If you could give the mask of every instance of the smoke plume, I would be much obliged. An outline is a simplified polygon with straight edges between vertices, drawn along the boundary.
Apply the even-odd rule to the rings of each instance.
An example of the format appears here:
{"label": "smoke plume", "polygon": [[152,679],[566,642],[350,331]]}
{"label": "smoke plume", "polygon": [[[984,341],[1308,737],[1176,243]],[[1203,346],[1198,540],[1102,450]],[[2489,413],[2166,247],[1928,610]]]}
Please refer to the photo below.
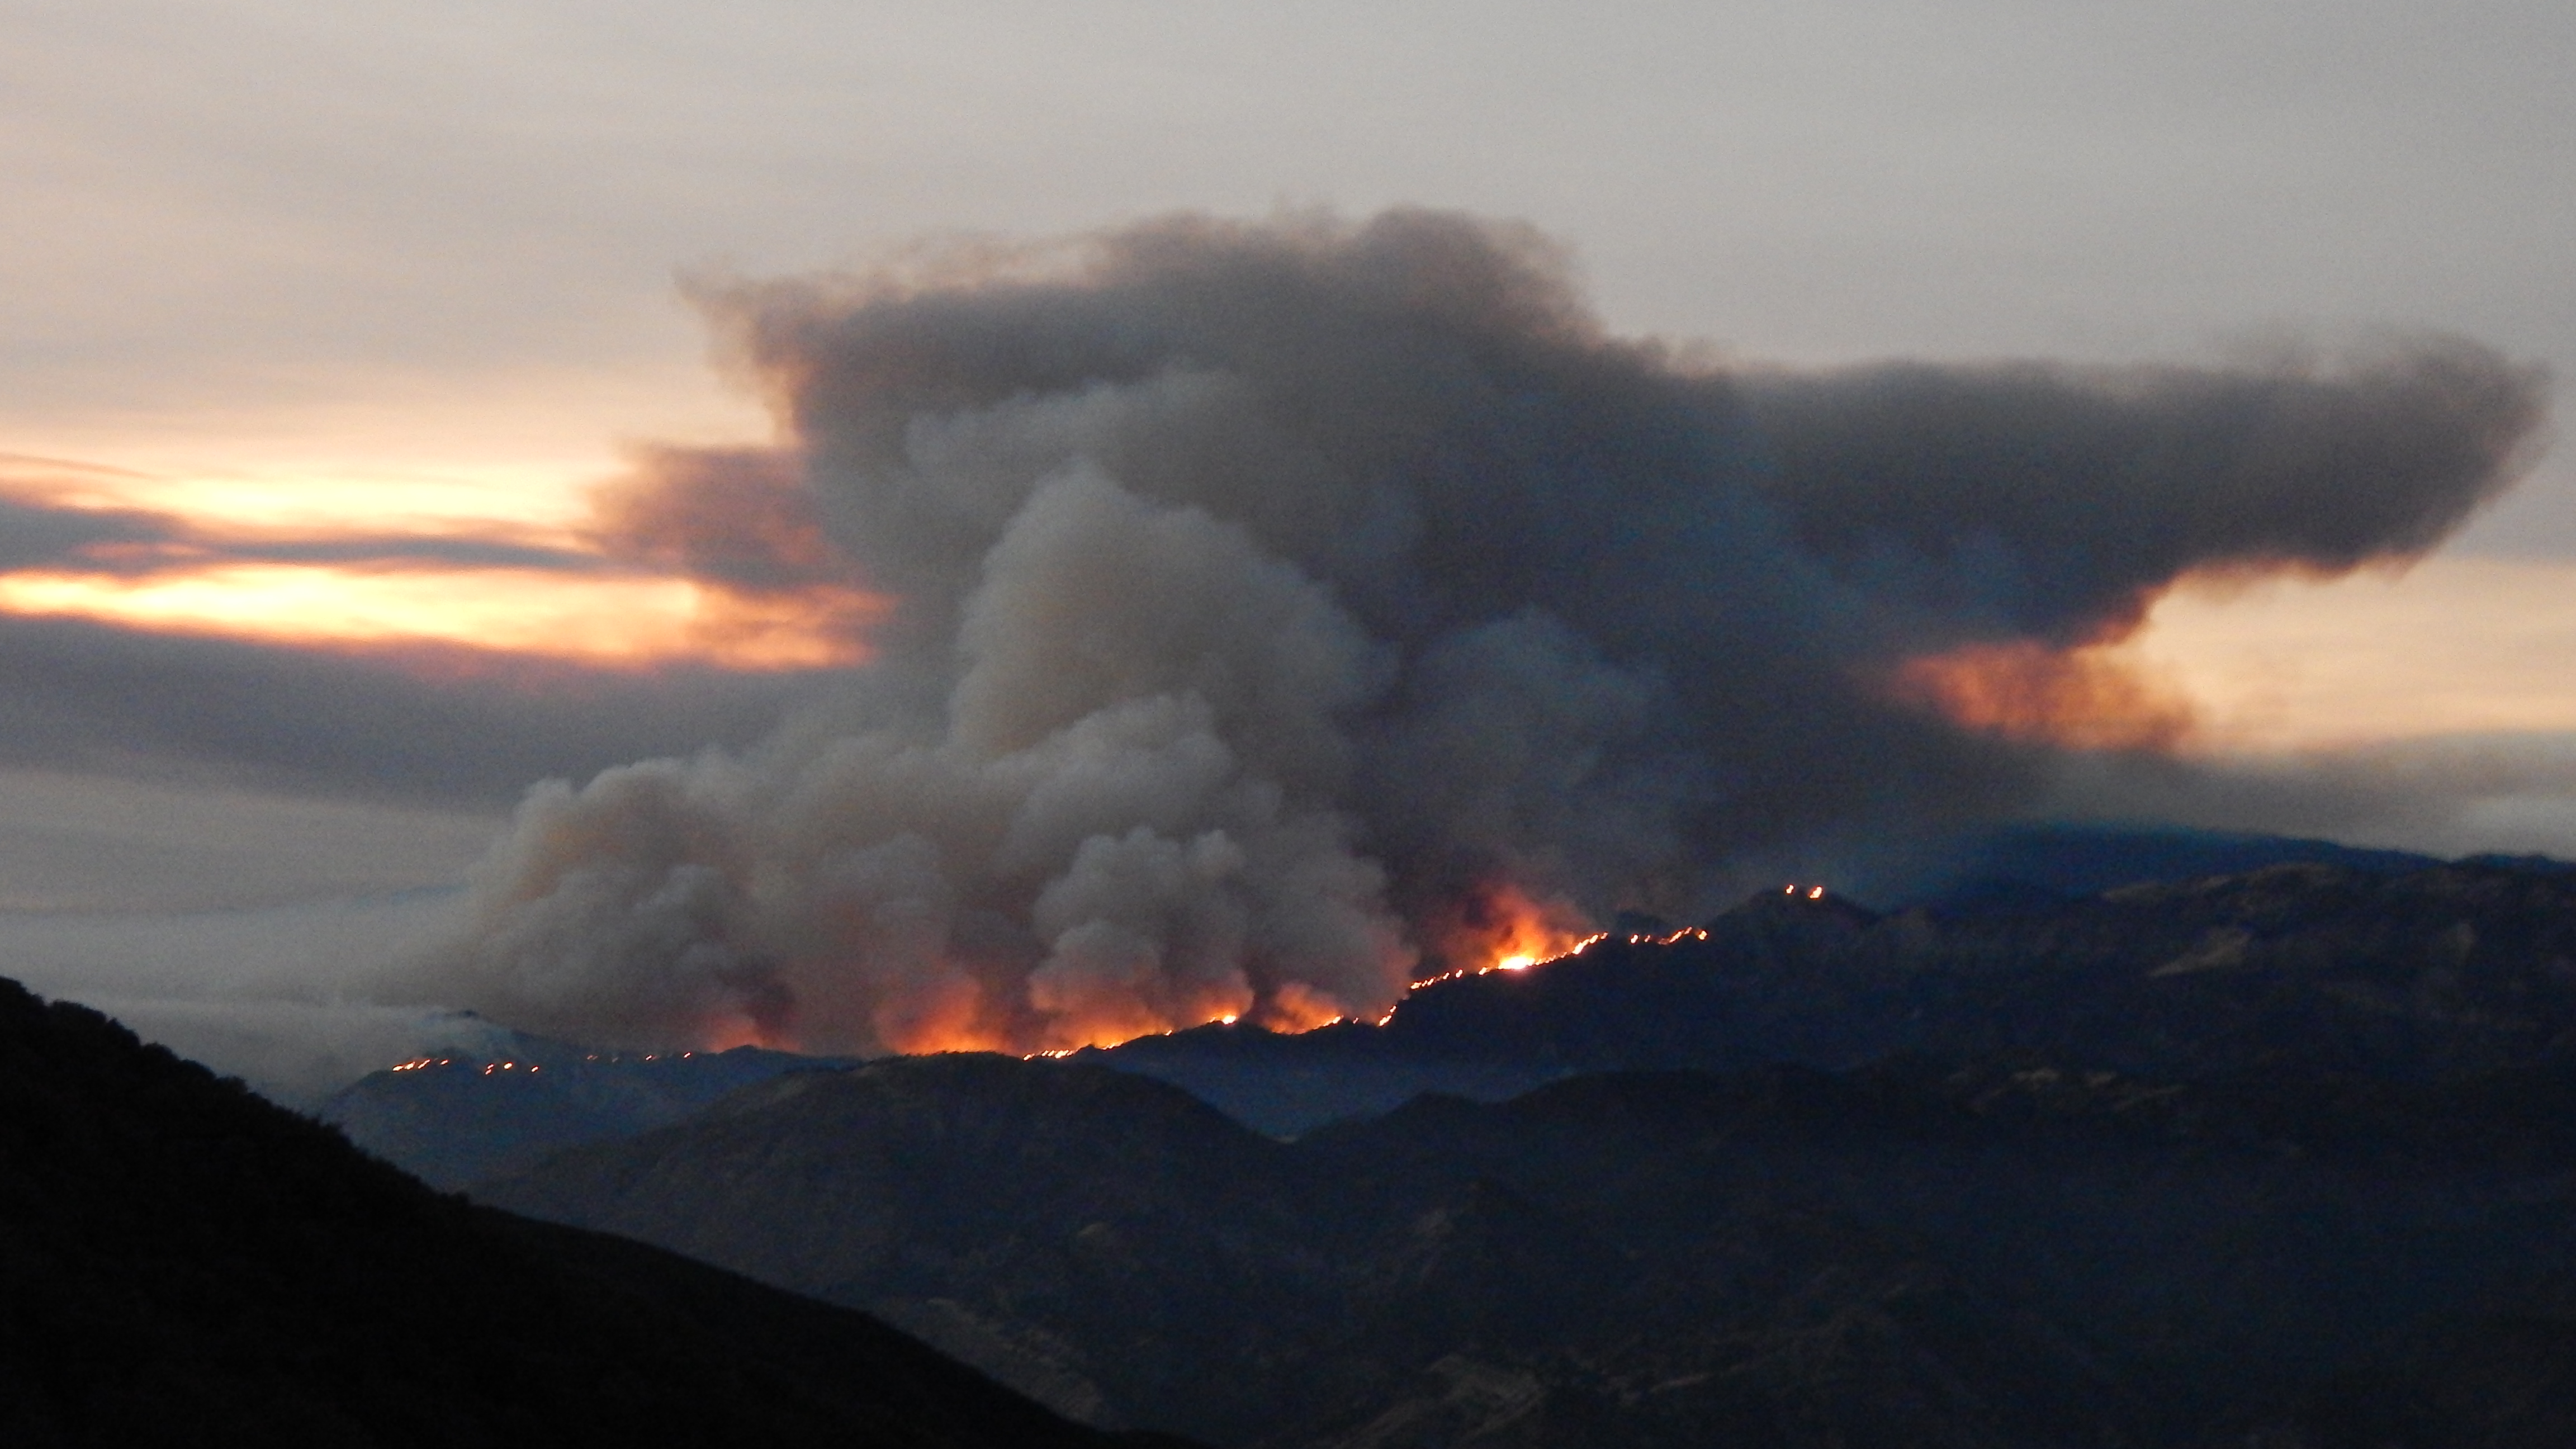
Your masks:
{"label": "smoke plume", "polygon": [[[2172,725],[2052,738],[2049,701],[2130,698],[2079,652],[2130,630],[2159,591],[2189,571],[2336,570],[2420,553],[2513,479],[2541,419],[2542,379],[2469,342],[2421,340],[2328,371],[1896,365],[1808,375],[1687,365],[1657,345],[1605,335],[1545,241],[1518,227],[1399,211],[1361,224],[1174,219],[918,275],[733,284],[709,295],[739,364],[776,401],[788,439],[776,452],[663,453],[604,502],[600,525],[629,549],[753,591],[832,583],[890,598],[843,698],[747,752],[652,760],[533,790],[478,877],[478,925],[422,966],[422,992],[532,1028],[606,1041],[775,1039],[817,1049],[1058,1048],[1235,1015],[1286,1027],[1384,1011],[1411,981],[1625,909],[1704,911],[1754,867],[1994,815],[2028,799],[2065,748],[2155,748]],[[1987,718],[1952,706],[2005,690]]]}

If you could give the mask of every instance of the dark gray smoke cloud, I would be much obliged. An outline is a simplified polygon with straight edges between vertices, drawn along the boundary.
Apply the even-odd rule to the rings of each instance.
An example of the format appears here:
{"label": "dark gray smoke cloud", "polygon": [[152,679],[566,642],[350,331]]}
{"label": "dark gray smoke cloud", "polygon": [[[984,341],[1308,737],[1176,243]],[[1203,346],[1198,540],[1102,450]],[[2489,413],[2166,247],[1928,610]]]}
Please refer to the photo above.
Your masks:
{"label": "dark gray smoke cloud", "polygon": [[422,967],[421,991],[540,1029],[640,1042],[763,1032],[816,1047],[1057,1046],[1238,1013],[1287,1024],[1384,1009],[1414,974],[1494,949],[1523,898],[1571,917],[1706,909],[1747,867],[2011,810],[2049,779],[2050,748],[1955,725],[1889,682],[1908,660],[1980,643],[2052,649],[2118,634],[2179,573],[2211,569],[2341,569],[2426,548],[2512,480],[2542,415],[2542,379],[2468,342],[2422,341],[2328,371],[1894,366],[1805,376],[1686,367],[1655,346],[1604,335],[1540,238],[1454,216],[1398,211],[1366,223],[1163,221],[925,281],[826,279],[738,285],[711,297],[742,366],[773,394],[792,438],[778,455],[665,453],[607,517],[631,550],[744,586],[797,587],[834,568],[899,600],[844,702],[749,752],[650,761],[534,792],[479,879],[480,925]]}

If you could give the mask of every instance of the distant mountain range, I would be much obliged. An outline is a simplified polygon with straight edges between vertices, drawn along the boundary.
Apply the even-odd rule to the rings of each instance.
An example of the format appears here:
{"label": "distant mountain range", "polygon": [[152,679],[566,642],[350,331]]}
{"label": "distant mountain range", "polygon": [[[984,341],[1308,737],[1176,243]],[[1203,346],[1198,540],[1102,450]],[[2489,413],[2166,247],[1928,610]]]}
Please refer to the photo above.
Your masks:
{"label": "distant mountain range", "polygon": [[875,1321],[622,1239],[529,1221],[437,1193],[352,1149],[336,1132],[276,1107],[76,1005],[45,1002],[0,980],[0,1442],[18,1449],[248,1444],[386,1446],[666,1444],[1104,1449],[1123,1441],[1068,1422]]}
{"label": "distant mountain range", "polygon": [[[2553,1068],[2418,1085],[2255,1080],[2191,1086],[2034,1065],[1902,1063],[1837,1075],[1802,1068],[1584,1075],[1496,1106],[1437,1096],[1286,1144],[1252,1132],[1172,1087],[1089,1063],[953,1055],[782,1077],[654,1134],[572,1151],[477,1195],[529,1214],[627,1234],[890,1318],[1069,1411],[1251,1447],[1825,1445],[2540,1444],[2539,1429],[2575,1427],[2576,1320],[2564,1291],[2576,1253],[2576,1079]],[[2463,1345],[2522,1343],[2520,1364]],[[2410,1416],[2443,1432],[2388,1439]],[[2337,1437],[2334,1414],[2359,1415],[2358,1437]]]}
{"label": "distant mountain range", "polygon": [[[2552,860],[2440,861],[2253,837],[2092,830],[2055,855],[2031,834],[1917,904],[1887,912],[1807,889],[1762,895],[1687,931],[1648,922],[1547,967],[1454,979],[1419,989],[1388,1021],[1284,1037],[1243,1026],[1201,1028],[1052,1062],[965,1056],[828,1065],[769,1055],[549,1062],[535,1075],[462,1063],[373,1077],[333,1107],[396,1160],[514,1163],[473,1192],[519,1212],[635,1237],[890,1320],[1073,1416],[1257,1449],[1704,1445],[2436,1449],[2576,1443],[2576,873]],[[2128,878],[2143,859],[2192,866],[2168,881]]]}
{"label": "distant mountain range", "polygon": [[[1857,893],[1893,908],[1922,906],[1947,913],[2014,908],[2082,899],[2133,884],[2174,882],[2246,873],[2282,864],[2325,864],[2372,874],[2399,874],[2447,863],[2442,858],[2398,850],[2353,847],[2319,839],[2198,829],[2151,823],[2029,822],[1988,827],[1959,840],[1936,865],[1905,881],[1860,883]],[[2540,858],[2473,857],[2469,862],[2576,869]]]}
{"label": "distant mountain range", "polygon": [[2384,873],[2344,865],[2280,864],[2242,875],[2122,888],[2093,898],[1960,913],[1920,907],[1884,916],[1833,895],[1762,894],[1669,944],[1612,938],[1544,968],[1448,980],[1416,991],[1383,1027],[1344,1026],[1287,1038],[1246,1026],[1209,1026],[1082,1056],[1173,1082],[1262,1130],[1289,1136],[1331,1120],[1388,1110],[1426,1089],[1491,1101],[1576,1072],[1643,1068],[1738,1070],[1772,1062],[1847,1069],[1906,1052],[1962,1060],[2014,1055],[2165,1078],[2207,1079],[2276,1069],[2367,1078],[2420,1079],[2557,1062],[2576,1050],[2576,874],[2489,861]]}
{"label": "distant mountain range", "polygon": [[356,1142],[437,1187],[449,1190],[527,1168],[563,1147],[624,1136],[682,1118],[736,1089],[788,1072],[856,1063],[742,1046],[725,1052],[611,1052],[516,1032],[503,1032],[480,1056],[442,1053],[371,1074],[327,1098],[319,1114]]}

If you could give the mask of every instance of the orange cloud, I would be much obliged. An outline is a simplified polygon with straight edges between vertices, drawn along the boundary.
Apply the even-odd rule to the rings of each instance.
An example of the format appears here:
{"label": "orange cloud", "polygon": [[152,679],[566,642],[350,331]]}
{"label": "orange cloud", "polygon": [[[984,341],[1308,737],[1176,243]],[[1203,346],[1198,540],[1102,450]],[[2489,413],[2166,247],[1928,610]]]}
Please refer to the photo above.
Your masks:
{"label": "orange cloud", "polygon": [[293,645],[451,644],[613,667],[641,667],[681,658],[744,670],[800,669],[857,663],[868,655],[859,628],[879,613],[879,600],[856,590],[818,590],[744,598],[688,579],[504,569],[374,569],[362,567],[219,563],[136,578],[58,571],[0,574],[0,614],[77,617],[155,632],[218,635]]}
{"label": "orange cloud", "polygon": [[[0,455],[0,496],[65,540],[0,576],[0,614],[78,618],[143,631],[225,637],[275,644],[432,655],[442,646],[589,667],[634,668],[681,661],[749,672],[837,667],[867,659],[866,631],[884,614],[885,600],[850,584],[816,529],[792,537],[794,519],[764,525],[811,554],[793,574],[735,577],[671,550],[638,545],[634,493],[533,488],[525,506],[486,516],[463,510],[438,485],[409,490],[349,482],[331,493],[318,487],[180,479],[56,459]],[[781,539],[748,535],[737,552]]]}
{"label": "orange cloud", "polygon": [[2013,739],[2077,749],[2169,749],[2183,742],[2196,726],[2192,704],[2184,694],[2106,644],[2060,649],[2031,641],[1971,644],[1940,654],[1908,660],[1895,671],[1889,687],[1895,699],[1934,710],[1963,727]]}
{"label": "orange cloud", "polygon": [[549,546],[575,540],[588,508],[585,491],[544,468],[495,465],[403,468],[389,466],[250,470],[238,468],[134,468],[70,459],[0,453],[0,496],[62,508],[148,511],[184,521],[194,531],[238,537],[282,538],[343,533],[360,526],[375,532],[441,534],[459,532]]}
{"label": "orange cloud", "polygon": [[2559,560],[2437,556],[2401,573],[2371,570],[2336,580],[2190,581],[2163,596],[2122,652],[2190,694],[2199,715],[2195,746],[2236,750],[2339,748],[2438,734],[2576,731],[2576,566]]}

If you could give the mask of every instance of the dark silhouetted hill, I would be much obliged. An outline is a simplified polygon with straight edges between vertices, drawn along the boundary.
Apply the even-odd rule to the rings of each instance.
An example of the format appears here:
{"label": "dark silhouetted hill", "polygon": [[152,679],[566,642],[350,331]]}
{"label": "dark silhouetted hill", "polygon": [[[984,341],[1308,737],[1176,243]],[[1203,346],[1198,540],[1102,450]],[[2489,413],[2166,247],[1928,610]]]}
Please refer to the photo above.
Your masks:
{"label": "dark silhouetted hill", "polygon": [[1097,1446],[1111,1439],[1065,1421],[874,1321],[633,1243],[520,1219],[440,1194],[353,1149],[335,1132],[150,1046],[99,1014],[0,983],[0,1442],[11,1446],[720,1444],[731,1445]]}

